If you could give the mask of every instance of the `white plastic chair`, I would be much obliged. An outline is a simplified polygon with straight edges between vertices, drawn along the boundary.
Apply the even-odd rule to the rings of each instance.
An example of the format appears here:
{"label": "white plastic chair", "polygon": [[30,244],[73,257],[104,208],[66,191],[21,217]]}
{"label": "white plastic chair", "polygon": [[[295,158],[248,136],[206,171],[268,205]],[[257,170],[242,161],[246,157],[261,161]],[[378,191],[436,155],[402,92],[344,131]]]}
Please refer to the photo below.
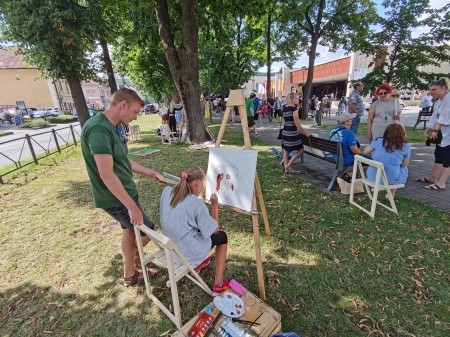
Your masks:
{"label": "white plastic chair", "polygon": [[170,143],[174,141],[174,132],[170,131],[169,125],[168,124],[164,124],[160,126],[161,140],[163,145],[166,144],[172,144]]}
{"label": "white plastic chair", "polygon": [[[392,185],[387,185],[388,180],[386,174],[383,163],[373,160],[368,159],[356,154],[354,162],[349,201],[350,203],[366,213],[373,218],[374,218],[377,205],[381,205],[392,212],[398,214],[393,195],[392,196],[391,189],[396,189],[404,187],[404,184]],[[364,185],[364,187],[369,197],[372,201],[370,211],[358,204],[354,200],[355,183],[360,180]],[[377,170],[375,182],[368,180],[363,169],[362,164],[365,164],[376,168]],[[391,206],[386,205],[378,201],[379,192],[385,190],[386,192],[387,198]],[[357,178],[358,171],[361,178]],[[373,188],[373,196],[372,193],[371,188]],[[380,184],[382,180],[384,184]]]}
{"label": "white plastic chair", "polygon": [[128,136],[130,141],[135,141],[141,138],[141,134],[139,125],[130,125],[129,127],[129,131]]}
{"label": "white plastic chair", "polygon": [[[171,240],[162,234],[143,225],[135,228],[136,240],[140,259],[143,270],[147,270],[147,264],[152,263],[168,270],[169,280],[166,284],[171,290],[173,313],[153,294],[148,273],[144,273],[144,278],[147,296],[166,314],[179,329],[181,328],[181,311],[179,301],[177,286],[177,282],[185,276],[187,277],[207,293],[212,296],[212,291],[189,263]],[[146,234],[159,249],[158,251],[150,255],[146,255],[142,242],[142,238],[141,231]],[[174,256],[177,256],[181,264],[174,263]],[[210,257],[214,251],[212,248],[208,255]],[[191,272],[192,276],[188,274]]]}

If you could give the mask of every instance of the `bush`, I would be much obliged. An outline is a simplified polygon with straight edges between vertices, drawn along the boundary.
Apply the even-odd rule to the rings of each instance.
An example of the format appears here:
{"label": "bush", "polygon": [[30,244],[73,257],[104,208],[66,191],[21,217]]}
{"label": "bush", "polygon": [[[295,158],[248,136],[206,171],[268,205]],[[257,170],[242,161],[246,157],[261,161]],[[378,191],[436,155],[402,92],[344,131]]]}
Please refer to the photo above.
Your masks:
{"label": "bush", "polygon": [[50,123],[49,122],[42,119],[34,119],[34,120],[22,124],[17,127],[18,128],[22,129],[23,127],[24,129],[31,128],[40,128],[45,127],[50,125]]}
{"label": "bush", "polygon": [[50,117],[46,119],[51,123],[69,123],[74,122],[78,120],[78,117],[69,115],[62,115],[55,117]]}

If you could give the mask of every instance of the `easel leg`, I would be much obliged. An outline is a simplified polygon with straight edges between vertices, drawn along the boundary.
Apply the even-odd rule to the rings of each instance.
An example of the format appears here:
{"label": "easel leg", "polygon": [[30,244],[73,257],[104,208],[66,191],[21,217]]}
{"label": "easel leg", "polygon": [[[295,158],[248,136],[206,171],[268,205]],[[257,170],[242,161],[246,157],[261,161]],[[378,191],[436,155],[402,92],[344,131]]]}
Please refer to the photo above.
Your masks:
{"label": "easel leg", "polygon": [[[262,300],[266,301],[266,299],[263,268],[262,261],[260,242],[260,237],[258,215],[252,215],[253,234],[254,238],[255,252],[257,272],[258,284],[259,296]],[[256,195],[253,198],[253,209],[255,210],[257,209],[256,204]]]}
{"label": "easel leg", "polygon": [[230,117],[231,108],[228,106],[227,105],[223,118],[222,123],[220,128],[219,133],[217,137],[215,146],[218,147],[220,147],[220,145],[223,139],[224,135],[228,123],[229,115]]}
{"label": "easel leg", "polygon": [[264,200],[260,183],[257,171],[256,173],[255,180],[255,185],[258,199],[262,215],[265,228],[266,234],[270,236],[271,234],[267,213]]}

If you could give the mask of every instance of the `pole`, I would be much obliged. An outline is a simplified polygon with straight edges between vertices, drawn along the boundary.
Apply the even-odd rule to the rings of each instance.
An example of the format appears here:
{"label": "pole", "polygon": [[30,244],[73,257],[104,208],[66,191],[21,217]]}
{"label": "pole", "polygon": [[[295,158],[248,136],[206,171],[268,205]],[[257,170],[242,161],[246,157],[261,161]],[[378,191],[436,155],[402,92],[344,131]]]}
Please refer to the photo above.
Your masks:
{"label": "pole", "polygon": [[70,125],[70,128],[74,143],[75,146],[77,146],[77,143],[75,134],[74,130],[73,125]]}
{"label": "pole", "polygon": [[210,124],[212,124],[212,111],[211,98],[210,81],[210,65],[208,62],[208,101],[210,114],[209,119],[210,117]]}
{"label": "pole", "polygon": [[28,133],[27,135],[26,133],[25,137],[27,141],[31,154],[35,164],[36,164],[37,166],[38,162],[34,149],[32,145],[31,139]]}
{"label": "pole", "polygon": [[208,100],[210,115],[210,124],[212,124],[212,109],[211,100],[210,79],[210,64],[211,56],[212,55],[208,54]]}
{"label": "pole", "polygon": [[51,130],[54,137],[55,142],[58,152],[61,153],[61,151],[57,137],[56,133],[54,129]]}

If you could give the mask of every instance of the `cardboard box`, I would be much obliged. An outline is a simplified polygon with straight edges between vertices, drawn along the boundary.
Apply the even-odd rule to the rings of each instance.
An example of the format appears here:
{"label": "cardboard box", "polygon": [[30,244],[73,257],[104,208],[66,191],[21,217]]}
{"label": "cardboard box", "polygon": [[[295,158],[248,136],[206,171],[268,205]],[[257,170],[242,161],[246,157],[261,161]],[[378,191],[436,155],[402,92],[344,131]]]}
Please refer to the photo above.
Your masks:
{"label": "cardboard box", "polygon": [[[250,327],[247,324],[233,323],[238,327],[252,336],[269,337],[281,331],[281,315],[251,292],[248,292],[240,298],[246,303],[247,300],[253,298],[256,303],[251,316],[256,317],[255,323],[259,323],[260,325]],[[217,330],[226,319],[231,320],[226,315],[221,314],[205,337],[213,337],[220,336]],[[172,335],[172,337],[188,337],[187,333],[198,317],[200,315],[198,314],[194,317],[179,330]],[[246,320],[250,320],[247,312],[241,319]]]}

